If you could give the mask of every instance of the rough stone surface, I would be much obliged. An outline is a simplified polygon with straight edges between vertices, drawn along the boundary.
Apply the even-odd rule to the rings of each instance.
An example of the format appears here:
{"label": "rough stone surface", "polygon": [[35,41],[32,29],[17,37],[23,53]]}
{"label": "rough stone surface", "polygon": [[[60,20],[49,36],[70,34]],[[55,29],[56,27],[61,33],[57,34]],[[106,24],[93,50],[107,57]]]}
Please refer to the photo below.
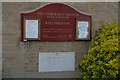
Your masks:
{"label": "rough stone surface", "polygon": [[0,80],[2,77],[2,2],[0,2]]}
{"label": "rough stone surface", "polygon": [[[90,41],[85,41],[67,42],[36,42],[32,41],[28,42],[21,42],[21,23],[20,16],[21,12],[26,11],[32,10],[49,3],[47,2],[41,2],[33,3],[28,2],[22,3],[9,3],[5,2],[7,3],[2,3],[2,9],[3,7],[2,15],[3,13],[2,20],[2,39],[3,47],[2,45],[3,63],[3,78],[80,78],[80,69],[78,68],[79,60],[84,57],[83,56],[85,53],[86,55],[90,44]],[[99,2],[79,3],[74,2],[70,3],[66,2],[65,4],[69,5],[75,8],[80,11],[91,14],[92,16],[92,37],[94,37],[96,29],[99,29],[100,27],[100,26],[99,22],[102,21],[105,23],[107,22],[111,22],[114,18],[115,19],[118,21],[118,3],[103,2]],[[38,72],[38,53],[41,52],[76,52],[76,70],[74,71],[54,72]]]}

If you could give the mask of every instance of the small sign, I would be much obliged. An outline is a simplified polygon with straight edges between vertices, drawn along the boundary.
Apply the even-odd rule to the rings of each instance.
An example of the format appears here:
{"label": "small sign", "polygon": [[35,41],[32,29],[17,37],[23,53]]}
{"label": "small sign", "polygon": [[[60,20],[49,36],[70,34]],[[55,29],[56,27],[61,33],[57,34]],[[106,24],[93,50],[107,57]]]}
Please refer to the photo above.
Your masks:
{"label": "small sign", "polygon": [[25,16],[24,21],[24,27],[23,25],[24,29],[24,41],[27,40],[40,40],[40,29],[39,31],[40,27],[40,19],[38,18],[28,18],[30,17],[26,18]]}
{"label": "small sign", "polygon": [[52,52],[48,53],[39,53],[39,72],[50,72],[65,71],[74,71],[75,69],[75,52]]}

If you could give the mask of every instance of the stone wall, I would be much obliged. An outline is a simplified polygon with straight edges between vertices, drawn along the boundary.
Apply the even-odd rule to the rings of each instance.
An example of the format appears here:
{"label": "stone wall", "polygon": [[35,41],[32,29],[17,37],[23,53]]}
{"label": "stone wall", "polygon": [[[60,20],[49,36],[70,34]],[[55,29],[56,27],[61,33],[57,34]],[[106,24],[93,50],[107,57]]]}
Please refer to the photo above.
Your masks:
{"label": "stone wall", "polygon": [[2,2],[0,2],[0,80],[2,76]]}
{"label": "stone wall", "polygon": [[[120,0],[118,3],[118,23],[120,26]],[[118,74],[118,78],[120,78],[120,74]],[[118,37],[119,42],[120,40],[120,38]],[[118,28],[119,30],[120,28],[120,27]],[[120,71],[120,70],[119,69],[119,71]]]}
{"label": "stone wall", "polygon": [[[2,15],[2,39],[3,47],[2,45],[3,63],[3,78],[80,78],[80,69],[78,68],[79,60],[84,57],[83,56],[85,53],[86,55],[90,44],[90,41],[85,41],[67,42],[33,42],[35,41],[23,42],[21,40],[21,23],[20,16],[21,12],[33,10],[48,3],[49,2],[34,2],[14,3],[10,2],[12,3],[3,2],[5,3],[2,3],[2,10],[3,8]],[[100,26],[99,22],[102,21],[105,23],[107,22],[111,22],[114,18],[115,19],[118,21],[118,3],[103,2],[99,3],[101,2],[86,2],[88,3],[82,2],[71,2],[73,3],[68,2],[64,4],[66,4],[71,6],[75,8],[80,11],[91,14],[92,16],[92,37],[94,37],[96,29],[99,29],[100,27]],[[74,71],[54,72],[38,72],[38,53],[41,52],[76,52],[76,70]]]}

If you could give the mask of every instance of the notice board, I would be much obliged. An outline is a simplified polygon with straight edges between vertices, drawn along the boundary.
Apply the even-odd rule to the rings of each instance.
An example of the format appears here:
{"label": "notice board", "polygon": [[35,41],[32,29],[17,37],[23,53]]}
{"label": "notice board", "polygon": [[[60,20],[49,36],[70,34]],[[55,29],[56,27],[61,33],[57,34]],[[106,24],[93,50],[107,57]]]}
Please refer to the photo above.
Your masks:
{"label": "notice board", "polygon": [[27,41],[31,40],[38,41],[71,41],[86,40],[90,40],[91,38],[91,27],[92,25],[91,20],[91,15],[84,14],[73,8],[67,5],[59,3],[53,3],[44,6],[38,9],[31,12],[25,13],[21,13],[21,37],[22,41]]}

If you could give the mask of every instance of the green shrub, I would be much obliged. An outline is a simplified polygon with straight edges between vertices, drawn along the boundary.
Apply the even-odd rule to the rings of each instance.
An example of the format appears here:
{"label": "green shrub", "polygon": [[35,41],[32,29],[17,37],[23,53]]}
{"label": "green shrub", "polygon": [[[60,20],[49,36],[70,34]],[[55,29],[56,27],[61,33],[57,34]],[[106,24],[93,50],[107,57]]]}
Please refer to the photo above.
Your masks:
{"label": "green shrub", "polygon": [[80,64],[79,66],[82,71],[82,77],[85,78],[116,78],[118,74],[118,68],[120,65],[119,66],[120,52],[119,47],[120,41],[118,39],[119,35],[120,37],[120,32],[118,31],[120,26],[120,25],[117,24],[113,22],[114,23],[110,23],[104,24],[102,25],[102,29],[101,27],[100,29],[96,31],[96,35],[95,36],[92,40],[91,45],[88,51],[88,54],[83,56],[85,57],[81,60],[80,59]]}

